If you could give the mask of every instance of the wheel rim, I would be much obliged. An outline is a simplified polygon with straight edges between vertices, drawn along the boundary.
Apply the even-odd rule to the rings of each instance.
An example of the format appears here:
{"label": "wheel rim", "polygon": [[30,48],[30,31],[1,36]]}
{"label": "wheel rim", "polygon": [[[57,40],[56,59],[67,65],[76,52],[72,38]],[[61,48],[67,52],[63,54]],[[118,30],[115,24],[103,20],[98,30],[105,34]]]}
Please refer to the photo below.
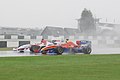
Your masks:
{"label": "wheel rim", "polygon": [[59,55],[60,54],[63,53],[63,48],[59,47],[58,50]]}
{"label": "wheel rim", "polygon": [[89,48],[88,47],[87,52],[90,54],[91,53],[91,49]]}

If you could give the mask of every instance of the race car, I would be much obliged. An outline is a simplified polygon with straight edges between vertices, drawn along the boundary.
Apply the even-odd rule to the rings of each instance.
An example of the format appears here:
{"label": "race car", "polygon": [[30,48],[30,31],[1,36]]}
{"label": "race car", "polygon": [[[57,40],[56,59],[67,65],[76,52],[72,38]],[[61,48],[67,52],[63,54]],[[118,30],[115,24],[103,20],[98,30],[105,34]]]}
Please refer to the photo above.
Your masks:
{"label": "race car", "polygon": [[46,54],[51,54],[62,55],[62,53],[79,53],[90,54],[92,50],[91,47],[91,41],[81,40],[77,41],[76,42],[76,43],[71,42],[71,41],[66,43],[62,43],[58,42],[50,43],[49,44],[45,46],[44,44],[44,46],[40,45],[31,45],[30,50],[32,52]]}
{"label": "race car", "polygon": [[31,44],[26,44],[21,46],[20,46],[16,48],[13,48],[13,51],[23,52],[22,53],[26,51],[30,51],[29,50],[31,46]]}

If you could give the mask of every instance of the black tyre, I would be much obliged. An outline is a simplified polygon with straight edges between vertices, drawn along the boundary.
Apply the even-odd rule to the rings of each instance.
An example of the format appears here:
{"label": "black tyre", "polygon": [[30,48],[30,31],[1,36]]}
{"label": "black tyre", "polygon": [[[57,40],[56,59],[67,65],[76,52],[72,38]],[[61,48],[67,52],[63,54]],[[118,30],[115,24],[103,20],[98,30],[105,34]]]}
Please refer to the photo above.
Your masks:
{"label": "black tyre", "polygon": [[55,49],[57,54],[58,55],[62,55],[62,54],[64,51],[65,50],[61,47],[59,46]]}
{"label": "black tyre", "polygon": [[92,51],[93,50],[89,47],[85,48],[83,50],[84,55],[85,54],[90,54]]}
{"label": "black tyre", "polygon": [[20,53],[24,53],[24,51],[19,51]]}
{"label": "black tyre", "polygon": [[31,52],[33,52],[40,49],[40,46],[34,45],[32,45],[30,49]]}
{"label": "black tyre", "polygon": [[48,52],[44,50],[40,52],[43,54],[46,55],[47,53]]}

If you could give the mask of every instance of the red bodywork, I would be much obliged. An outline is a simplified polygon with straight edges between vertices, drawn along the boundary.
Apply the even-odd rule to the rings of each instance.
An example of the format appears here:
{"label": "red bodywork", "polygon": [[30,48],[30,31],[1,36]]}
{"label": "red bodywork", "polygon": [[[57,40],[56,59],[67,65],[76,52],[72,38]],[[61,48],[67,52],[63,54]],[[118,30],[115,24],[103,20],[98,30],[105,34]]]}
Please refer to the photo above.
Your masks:
{"label": "red bodywork", "polygon": [[[68,43],[61,44],[58,46],[61,46],[63,48],[70,48],[79,47],[79,45],[77,45],[72,42],[66,42]],[[44,48],[40,50],[46,50],[54,48],[56,48],[58,45],[51,45],[51,46],[44,47]]]}
{"label": "red bodywork", "polygon": [[77,45],[72,42],[68,42],[64,44],[61,44],[61,47],[66,48],[73,48],[79,46]]}

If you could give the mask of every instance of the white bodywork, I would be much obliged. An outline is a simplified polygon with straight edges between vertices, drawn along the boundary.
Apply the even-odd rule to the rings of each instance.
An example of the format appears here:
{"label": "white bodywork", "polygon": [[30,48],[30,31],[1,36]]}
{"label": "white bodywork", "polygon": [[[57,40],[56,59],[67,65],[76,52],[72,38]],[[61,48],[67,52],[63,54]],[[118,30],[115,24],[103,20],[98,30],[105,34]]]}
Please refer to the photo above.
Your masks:
{"label": "white bodywork", "polygon": [[23,45],[17,48],[13,48],[13,51],[17,51],[21,52],[22,51],[23,52],[29,50],[29,48],[32,46],[29,44],[25,44],[27,45]]}

